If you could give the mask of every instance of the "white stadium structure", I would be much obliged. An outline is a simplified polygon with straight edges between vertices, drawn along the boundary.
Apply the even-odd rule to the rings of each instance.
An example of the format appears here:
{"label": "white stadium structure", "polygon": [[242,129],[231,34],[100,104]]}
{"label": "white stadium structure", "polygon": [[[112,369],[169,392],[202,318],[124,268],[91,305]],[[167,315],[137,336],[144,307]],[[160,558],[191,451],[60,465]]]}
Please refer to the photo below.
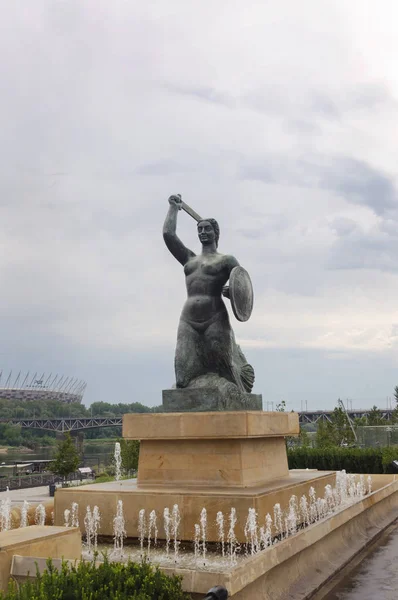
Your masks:
{"label": "white stadium structure", "polygon": [[52,375],[46,376],[44,373],[40,375],[36,372],[33,376],[29,372],[25,375],[20,371],[16,377],[12,375],[12,371],[7,374],[0,370],[0,399],[24,401],[41,400],[54,400],[65,403],[77,402],[81,403],[85,389],[87,384],[83,381],[72,377],[68,377],[57,375]]}

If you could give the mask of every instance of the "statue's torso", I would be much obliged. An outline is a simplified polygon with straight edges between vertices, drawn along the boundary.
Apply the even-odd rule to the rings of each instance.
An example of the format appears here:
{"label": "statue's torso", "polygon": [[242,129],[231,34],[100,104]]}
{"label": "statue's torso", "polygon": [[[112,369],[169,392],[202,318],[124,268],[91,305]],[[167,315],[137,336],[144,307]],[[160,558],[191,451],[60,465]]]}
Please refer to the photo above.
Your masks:
{"label": "statue's torso", "polygon": [[222,289],[229,279],[230,269],[228,255],[216,254],[195,256],[188,261],[184,267],[188,297],[184,307],[182,315],[185,319],[197,322],[203,322],[209,320],[220,311],[227,311],[221,296]]}

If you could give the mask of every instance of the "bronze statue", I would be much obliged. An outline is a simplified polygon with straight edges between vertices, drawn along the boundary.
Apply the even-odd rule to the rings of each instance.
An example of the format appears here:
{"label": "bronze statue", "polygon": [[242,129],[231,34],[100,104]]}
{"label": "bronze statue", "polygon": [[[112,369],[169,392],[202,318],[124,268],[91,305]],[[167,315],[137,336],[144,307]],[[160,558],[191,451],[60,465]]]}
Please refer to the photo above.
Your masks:
{"label": "bronze statue", "polygon": [[[163,236],[168,249],[184,268],[186,280],[187,296],[179,322],[175,360],[176,388],[217,387],[230,394],[235,392],[235,396],[241,396],[251,392],[254,381],[254,369],[247,362],[234,337],[229,318],[222,296],[229,298],[232,303],[235,316],[241,321],[249,319],[253,303],[253,297],[250,279],[247,273],[233,256],[221,254],[217,251],[220,232],[219,225],[215,219],[203,219],[185,204],[177,194],[169,198],[169,208],[163,228]],[[197,226],[198,236],[202,246],[202,252],[198,255],[186,247],[176,234],[177,214],[182,207],[198,221]],[[225,285],[230,279],[230,286]]]}

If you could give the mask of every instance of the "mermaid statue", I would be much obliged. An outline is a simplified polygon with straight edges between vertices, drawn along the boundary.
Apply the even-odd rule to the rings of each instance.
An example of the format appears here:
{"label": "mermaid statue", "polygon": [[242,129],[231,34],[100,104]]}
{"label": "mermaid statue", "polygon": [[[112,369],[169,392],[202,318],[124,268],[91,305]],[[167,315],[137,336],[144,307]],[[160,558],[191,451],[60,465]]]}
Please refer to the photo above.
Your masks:
{"label": "mermaid statue", "polygon": [[[163,236],[167,247],[171,253],[183,266],[186,280],[187,298],[182,311],[179,323],[175,356],[176,389],[206,388],[217,389],[223,399],[223,409],[242,407],[247,407],[254,382],[254,371],[236,342],[223,296],[233,301],[234,314],[241,320],[247,320],[251,312],[252,302],[250,278],[234,256],[218,253],[220,229],[216,219],[202,219],[184,203],[179,195],[172,195],[169,199],[169,209],[163,226]],[[197,232],[203,250],[197,255],[184,245],[176,233],[178,212],[182,207],[197,219]],[[235,273],[233,290],[231,277]],[[242,273],[247,277],[242,283]],[[226,285],[230,279],[230,286]]]}

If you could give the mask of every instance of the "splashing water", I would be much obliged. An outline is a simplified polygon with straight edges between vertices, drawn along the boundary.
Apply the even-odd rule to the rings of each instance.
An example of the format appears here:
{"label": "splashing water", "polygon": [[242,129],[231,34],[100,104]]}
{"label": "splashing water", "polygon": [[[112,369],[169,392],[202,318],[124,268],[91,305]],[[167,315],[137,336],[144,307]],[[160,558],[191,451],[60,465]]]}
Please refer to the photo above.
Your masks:
{"label": "splashing water", "polygon": [[11,502],[10,498],[5,498],[7,499],[2,500],[0,504],[0,531],[8,531],[11,527],[12,523],[11,522]]}
{"label": "splashing water", "polygon": [[37,525],[44,526],[45,524],[46,514],[44,505],[40,503],[36,508],[35,511],[35,524]]}
{"label": "splashing water", "polygon": [[138,529],[140,544],[141,554],[143,557],[144,551],[144,546],[146,531],[146,524],[145,509],[141,509],[139,512],[138,523]]}
{"label": "splashing water", "polygon": [[149,517],[148,532],[148,546],[147,551],[149,556],[151,544],[152,538],[153,540],[153,544],[156,548],[158,534],[157,523],[157,516],[155,510],[151,510]]}
{"label": "splashing water", "polygon": [[21,506],[20,517],[20,527],[27,527],[29,523],[28,522],[28,516],[29,504],[25,499],[22,508]]}
{"label": "splashing water", "polygon": [[255,554],[258,550],[258,533],[257,516],[255,508],[249,508],[248,515],[244,529],[245,539],[246,537],[246,553],[248,554],[249,548],[251,555]]}
{"label": "splashing water", "polygon": [[178,535],[178,531],[181,519],[178,505],[176,503],[173,507],[171,521],[171,533],[173,537],[174,541],[174,559],[177,563],[179,548]]}
{"label": "splashing water", "polygon": [[300,508],[301,520],[304,525],[307,526],[310,524],[310,519],[308,505],[307,496],[303,495],[300,500]]}
{"label": "splashing water", "polygon": [[70,525],[70,515],[71,511],[69,509],[65,509],[64,512],[64,525],[65,527],[69,527]]}
{"label": "splashing water", "polygon": [[84,516],[84,524],[86,535],[86,542],[87,552],[91,557],[92,553],[93,531],[93,520],[90,506],[87,506],[85,518]]}
{"label": "splashing water", "polygon": [[220,542],[221,548],[221,552],[223,558],[225,555],[225,548],[224,527],[224,517],[223,512],[219,511],[217,512],[216,521],[218,536],[218,541]]}
{"label": "splashing water", "polygon": [[309,490],[309,509],[310,523],[312,523],[316,521],[318,515],[316,497],[316,493],[315,489],[311,486]]}
{"label": "splashing water", "polygon": [[124,538],[127,536],[125,528],[125,521],[123,511],[123,501],[118,499],[117,506],[117,510],[116,515],[113,520],[114,545],[114,549],[113,554],[116,556],[123,557],[123,552]]}
{"label": "splashing water", "polygon": [[84,518],[84,523],[86,535],[86,541],[87,553],[90,557],[94,556],[97,550],[98,542],[98,532],[100,525],[100,512],[98,506],[95,505],[92,512],[90,506],[87,506],[86,514]]}
{"label": "splashing water", "polygon": [[259,533],[260,539],[259,541],[260,547],[259,549],[264,549],[272,545],[272,518],[268,512],[265,519],[265,527],[260,527]]}
{"label": "splashing water", "polygon": [[96,504],[93,509],[92,515],[93,523],[93,549],[95,553],[97,551],[98,541],[98,532],[100,528],[101,518],[99,507]]}
{"label": "splashing water", "polygon": [[202,508],[200,518],[200,524],[202,540],[202,545],[203,561],[207,560],[206,559],[206,544],[207,522],[207,513],[206,508]]}
{"label": "splashing water", "polygon": [[286,522],[287,520],[287,525],[286,529],[288,535],[294,535],[297,531],[298,509],[297,497],[294,495],[292,495],[289,502],[289,508],[287,517]]}
{"label": "splashing water", "polygon": [[[259,527],[255,508],[249,508],[246,520],[241,525],[246,538],[245,554],[254,555],[295,534],[300,529],[326,518],[347,503],[354,503],[371,490],[371,478],[365,486],[365,478],[340,472],[336,474],[336,483],[334,488],[329,484],[325,486],[324,497],[317,498],[315,487],[309,487],[308,496],[303,495],[298,502],[296,495],[291,496],[288,506],[283,511],[279,503],[274,505],[273,514],[267,514],[263,526]],[[218,545],[222,557],[234,566],[243,552],[235,533],[238,521],[235,508],[231,508],[228,520],[228,530],[226,530],[226,519],[221,511],[217,512],[215,521]],[[163,518],[165,537],[165,559],[170,560],[170,545],[173,541],[173,560],[178,563],[180,542],[178,538],[181,519],[178,505],[176,503],[171,511],[166,507],[163,511]],[[152,553],[151,560],[158,562],[158,553],[153,550],[158,536],[156,511],[152,509],[147,520],[145,510],[141,509],[138,516],[138,529],[142,556],[145,551],[146,535],[147,537],[147,557]],[[209,553],[208,530],[208,516],[206,508],[202,508],[198,522],[194,527],[194,557],[199,569],[207,566]],[[114,520],[114,554],[123,555],[123,540],[126,536],[122,502],[118,501],[118,513]]]}
{"label": "splashing water", "polygon": [[200,525],[195,523],[194,528],[195,533],[194,536],[194,556],[196,561],[198,560],[200,553],[200,542],[201,536]]}
{"label": "splashing water", "polygon": [[372,477],[369,475],[367,479],[367,493],[370,494],[371,494],[372,490]]}
{"label": "splashing water", "polygon": [[283,537],[283,531],[282,514],[281,505],[278,503],[274,505],[274,527],[277,535],[281,540]]}
{"label": "splashing water", "polygon": [[231,565],[235,565],[237,561],[237,553],[238,545],[235,530],[236,522],[237,524],[236,509],[231,507],[229,518],[229,528],[227,537],[227,541],[229,545],[229,553],[230,561]]}
{"label": "splashing water", "polygon": [[119,442],[116,442],[115,445],[114,455],[115,465],[115,480],[118,481],[121,479],[121,466],[122,462],[121,451],[121,446]]}
{"label": "splashing water", "polygon": [[166,543],[166,553],[167,557],[169,554],[170,544],[171,534],[170,536],[171,522],[169,508],[165,507],[163,513],[164,523],[164,527]]}
{"label": "splashing water", "polygon": [[79,527],[79,522],[78,515],[79,507],[78,503],[74,502],[73,502],[71,506],[71,527]]}

